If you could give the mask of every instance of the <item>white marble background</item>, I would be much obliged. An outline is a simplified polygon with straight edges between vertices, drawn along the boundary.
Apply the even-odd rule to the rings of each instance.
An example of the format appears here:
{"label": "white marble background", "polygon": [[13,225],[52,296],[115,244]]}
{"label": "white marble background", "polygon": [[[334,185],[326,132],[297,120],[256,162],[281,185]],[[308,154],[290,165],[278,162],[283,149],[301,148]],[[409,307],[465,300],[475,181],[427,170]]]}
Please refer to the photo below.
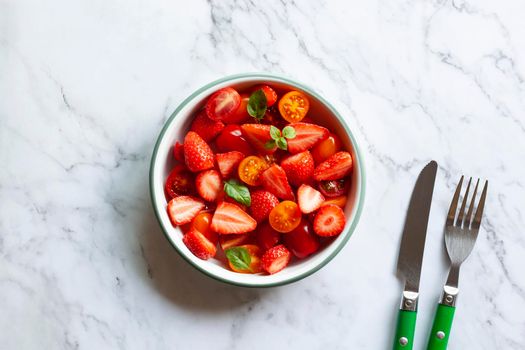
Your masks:
{"label": "white marble background", "polygon": [[[404,213],[416,175],[425,163],[434,158],[440,164],[429,228],[422,280],[416,347],[423,350],[446,271],[441,229],[452,191],[461,173],[490,180],[486,217],[474,251],[461,272],[461,294],[449,349],[525,349],[525,240],[524,236],[525,172],[525,2],[518,0],[419,1],[415,0],[339,1],[276,1],[0,0],[0,349],[338,349],[389,349],[402,285],[393,274]],[[313,86],[338,106],[359,138],[367,161],[368,181],[366,208],[358,229],[343,252],[319,273],[292,285],[264,290],[243,289],[214,282],[191,268],[171,249],[154,219],[148,194],[147,175],[152,147],[163,123],[179,102],[197,88],[224,75],[248,71],[263,71],[284,74]]]}

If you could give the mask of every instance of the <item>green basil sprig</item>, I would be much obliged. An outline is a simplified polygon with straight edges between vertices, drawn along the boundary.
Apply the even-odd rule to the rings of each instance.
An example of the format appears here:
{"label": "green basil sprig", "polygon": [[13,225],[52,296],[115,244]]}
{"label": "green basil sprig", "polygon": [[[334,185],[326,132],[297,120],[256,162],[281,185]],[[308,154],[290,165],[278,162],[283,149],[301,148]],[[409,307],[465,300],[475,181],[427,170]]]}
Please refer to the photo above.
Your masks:
{"label": "green basil sprig", "polygon": [[247,249],[243,247],[233,247],[225,250],[225,254],[227,258],[236,269],[246,271],[252,271],[250,266],[251,262],[251,257]]}
{"label": "green basil sprig", "polygon": [[258,89],[250,95],[247,107],[248,114],[260,122],[263,118],[267,109],[267,99],[262,89]]}
{"label": "green basil sprig", "polygon": [[247,206],[251,206],[251,197],[250,192],[248,188],[237,181],[238,180],[231,180],[225,181],[224,188],[225,193],[236,201]]}
{"label": "green basil sprig", "polygon": [[265,144],[265,148],[270,149],[276,146],[280,149],[287,150],[287,140],[292,139],[296,137],[296,133],[295,129],[291,126],[287,126],[283,128],[282,133],[276,126],[270,126],[270,135],[272,139]]}

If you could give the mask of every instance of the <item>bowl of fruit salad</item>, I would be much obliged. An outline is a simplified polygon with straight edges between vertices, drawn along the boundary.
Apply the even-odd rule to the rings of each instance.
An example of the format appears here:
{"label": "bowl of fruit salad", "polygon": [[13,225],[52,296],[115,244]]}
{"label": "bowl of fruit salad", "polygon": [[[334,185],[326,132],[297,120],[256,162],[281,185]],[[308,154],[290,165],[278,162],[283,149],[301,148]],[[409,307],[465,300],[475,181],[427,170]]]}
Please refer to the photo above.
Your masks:
{"label": "bowl of fruit salad", "polygon": [[325,99],[308,87],[289,79],[267,74],[242,74],[217,80],[199,89],[181,103],[164,125],[154,148],[150,170],[150,190],[154,210],[161,227],[168,240],[182,257],[199,270],[218,280],[236,285],[252,287],[266,287],[286,284],[308,276],[325,265],[341,250],[355,230],[363,206],[365,187],[365,171],[358,145],[345,120]]}

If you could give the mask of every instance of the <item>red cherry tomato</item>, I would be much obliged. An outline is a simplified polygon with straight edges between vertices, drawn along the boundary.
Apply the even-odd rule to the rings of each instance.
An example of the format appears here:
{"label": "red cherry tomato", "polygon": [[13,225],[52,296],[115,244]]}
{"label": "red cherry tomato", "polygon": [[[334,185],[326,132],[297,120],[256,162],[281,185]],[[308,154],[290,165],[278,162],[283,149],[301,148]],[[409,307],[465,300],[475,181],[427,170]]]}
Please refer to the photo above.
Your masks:
{"label": "red cherry tomato", "polygon": [[313,157],[316,164],[318,164],[324,161],[331,156],[341,150],[342,145],[340,140],[338,136],[332,133],[327,137],[327,138],[319,142],[315,145],[311,151]]}
{"label": "red cherry tomato", "polygon": [[229,124],[240,124],[248,122],[250,120],[250,116],[247,111],[247,107],[249,100],[249,95],[244,93],[240,95],[241,101],[239,106],[233,114],[223,121]]}
{"label": "red cherry tomato", "polygon": [[273,229],[267,221],[257,227],[257,230],[255,235],[258,246],[264,251],[268,250],[279,243],[280,241],[281,234]]}
{"label": "red cherry tomato", "polygon": [[302,219],[298,227],[289,233],[283,235],[283,240],[285,245],[296,257],[300,258],[304,258],[310,255],[318,250],[320,246],[319,239],[314,233],[313,229],[310,223],[306,220]]}
{"label": "red cherry tomato", "polygon": [[269,107],[273,105],[277,102],[278,97],[276,91],[269,86],[267,85],[259,85],[253,90],[255,91],[261,89],[265,95],[267,102],[267,106]]}
{"label": "red cherry tomato", "polygon": [[187,169],[184,165],[177,165],[170,173],[166,181],[165,186],[165,190],[170,199],[182,195],[186,195],[191,194],[195,192],[194,181],[194,176],[192,172]]}
{"label": "red cherry tomato", "polygon": [[321,181],[318,186],[321,193],[326,197],[331,198],[341,196],[347,193],[347,182],[344,178],[339,180],[333,180]]}
{"label": "red cherry tomato", "polygon": [[227,87],[219,90],[212,95],[208,100],[206,106],[206,113],[210,119],[215,120],[226,121],[229,117],[233,115],[238,108],[241,102],[241,98],[238,92],[231,87]]}
{"label": "red cherry tomato", "polygon": [[218,149],[221,153],[232,151],[237,151],[241,152],[245,155],[249,155],[254,153],[253,149],[249,143],[245,138],[242,133],[240,126],[235,124],[230,124],[225,127],[218,136],[215,141]]}

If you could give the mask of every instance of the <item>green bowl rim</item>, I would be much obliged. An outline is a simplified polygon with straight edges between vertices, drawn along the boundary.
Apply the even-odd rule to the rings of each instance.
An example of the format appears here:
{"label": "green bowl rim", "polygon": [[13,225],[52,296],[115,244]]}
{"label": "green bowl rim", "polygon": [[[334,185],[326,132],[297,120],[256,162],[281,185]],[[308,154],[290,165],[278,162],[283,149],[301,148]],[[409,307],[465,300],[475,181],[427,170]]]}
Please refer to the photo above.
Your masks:
{"label": "green bowl rim", "polygon": [[[155,214],[158,222],[162,229],[164,235],[182,258],[195,268],[206,275],[218,281],[232,285],[253,288],[263,288],[279,286],[289,284],[295,282],[311,275],[323,267],[335,257],[339,253],[349,240],[358,224],[364,205],[364,201],[366,189],[366,172],[362,154],[354,136],[350,130],[345,120],[333,106],[319,94],[309,87],[303,84],[288,78],[268,73],[239,73],[241,74],[230,75],[213,81],[205,85],[198,89],[181,102],[164,124],[155,144],[150,163],[149,180],[150,196]],[[351,141],[358,159],[358,163],[360,166],[360,175],[358,185],[358,196],[357,209],[352,223],[347,230],[347,235],[331,254],[315,267],[297,276],[282,281],[259,284],[255,284],[233,281],[215,275],[211,273],[206,269],[196,265],[181,252],[177,246],[172,240],[161,220],[159,209],[156,205],[156,198],[153,181],[153,170],[155,166],[155,161],[159,145],[168,127],[183,107],[204,91],[219,84],[241,78],[267,78],[277,80],[297,87],[305,91],[314,96],[330,109],[343,126]]]}

